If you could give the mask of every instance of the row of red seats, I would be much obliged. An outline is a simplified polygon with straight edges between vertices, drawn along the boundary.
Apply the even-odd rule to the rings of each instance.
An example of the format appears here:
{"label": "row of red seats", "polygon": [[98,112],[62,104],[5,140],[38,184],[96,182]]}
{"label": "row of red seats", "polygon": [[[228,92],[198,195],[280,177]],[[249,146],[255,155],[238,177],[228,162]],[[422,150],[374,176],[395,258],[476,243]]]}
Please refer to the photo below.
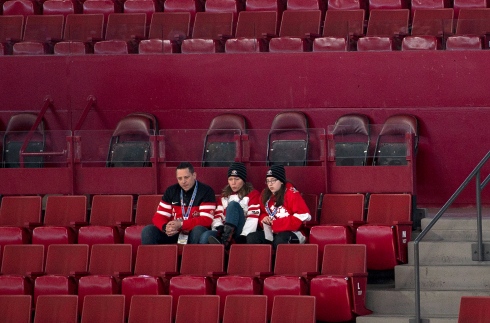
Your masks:
{"label": "row of red seats", "polygon": [[130,245],[99,244],[93,245],[89,256],[89,245],[49,245],[44,267],[44,247],[40,245],[9,245],[5,247],[0,278],[0,295],[33,295],[34,308],[42,295],[65,295],[76,294],[79,298],[79,310],[82,314],[85,308],[84,300],[87,295],[116,294],[125,295],[127,318],[132,295],[171,295],[173,299],[173,318],[176,314],[178,298],[184,295],[218,295],[220,302],[219,317],[223,316],[226,297],[230,295],[267,295],[267,318],[271,317],[274,297],[278,295],[310,295],[316,298],[316,319],[323,321],[348,321],[357,316],[371,313],[364,305],[367,284],[366,249],[365,245],[329,245],[324,247],[322,269],[318,271],[318,246],[311,244],[291,244],[278,246],[273,259],[271,245],[232,245],[227,260],[227,268],[225,272],[225,253],[222,245],[184,245],[179,267],[178,246],[172,245],[139,246],[135,266],[132,271],[132,253]]}
{"label": "row of red seats", "polygon": [[[84,310],[81,315],[80,323],[151,323],[155,322],[168,323],[201,323],[246,323],[250,322],[261,323],[267,323],[266,310],[267,297],[262,295],[230,295],[226,297],[223,321],[219,321],[219,296],[213,295],[185,295],[179,298],[177,308],[176,319],[172,321],[172,297],[167,295],[136,295],[131,298],[128,319],[124,320],[125,304],[125,295],[88,295],[85,300]],[[41,295],[39,299],[34,314],[34,323],[49,323],[53,322],[78,323],[78,295]],[[274,297],[271,323],[278,323],[292,320],[296,322],[315,323],[315,298],[310,296],[302,296],[285,295]],[[31,295],[17,295],[15,296],[0,296],[0,315],[3,323],[31,323]]]}
{"label": "row of red seats", "polygon": [[[75,243],[91,245],[105,243],[119,243],[123,242],[132,246],[134,254],[141,243],[141,231],[145,225],[149,225],[160,199],[160,195],[140,195],[137,202],[135,217],[133,219],[133,197],[129,195],[94,195],[89,220],[87,220],[87,196],[48,196],[44,221],[41,221],[41,196],[3,197],[0,212],[0,247],[10,244],[26,244],[30,242],[43,245],[47,249],[49,245]],[[365,215],[365,196],[361,194],[323,194],[320,208],[316,194],[304,194],[306,200],[313,216],[312,220],[305,224],[305,230],[309,231],[309,242],[318,245],[322,251],[323,246],[329,244],[339,244],[360,243],[368,246],[368,269],[392,269],[395,265],[407,262],[407,245],[411,235],[411,220],[412,200],[410,194],[371,194]],[[319,208],[322,216],[316,218]]]}
{"label": "row of red seats", "polygon": [[410,27],[408,9],[390,10],[374,10],[370,15],[365,32],[365,10],[328,10],[322,25],[321,12],[317,10],[294,11],[288,10],[284,12],[277,33],[278,17],[276,12],[241,12],[236,23],[231,13],[197,12],[194,23],[189,13],[155,13],[150,18],[143,13],[125,14],[110,13],[105,27],[103,14],[87,15],[68,15],[65,20],[62,15],[42,16],[28,16],[25,25],[21,16],[0,16],[0,40],[3,44],[5,53],[38,55],[43,54],[83,54],[93,52],[103,54],[150,53],[175,53],[254,52],[262,51],[279,52],[370,50],[415,49],[479,49],[489,47],[482,40],[490,28],[490,9],[463,9],[454,30],[454,9],[420,9],[415,12]]}
{"label": "row of red seats", "polygon": [[488,8],[487,2],[482,0],[456,0],[452,1],[444,0],[408,0],[371,0],[367,1],[357,0],[330,0],[326,1],[312,0],[286,0],[282,1],[272,0],[249,0],[245,1],[231,0],[209,0],[205,1],[191,0],[172,0],[162,1],[163,5],[158,0],[132,0],[122,1],[100,0],[88,0],[84,1],[60,0],[35,1],[25,0],[8,0],[3,4],[3,15],[26,15],[37,14],[60,14],[64,15],[76,13],[102,13],[107,14],[116,12],[137,13],[146,13],[150,16],[154,12],[162,11],[169,12],[190,12],[194,17],[197,12],[231,12],[236,16],[241,11],[275,11],[279,13],[285,10],[334,10],[342,10],[365,9],[370,11],[380,9],[405,9],[410,8],[412,12],[419,9],[431,9],[454,8],[456,18],[460,9],[475,8]]}

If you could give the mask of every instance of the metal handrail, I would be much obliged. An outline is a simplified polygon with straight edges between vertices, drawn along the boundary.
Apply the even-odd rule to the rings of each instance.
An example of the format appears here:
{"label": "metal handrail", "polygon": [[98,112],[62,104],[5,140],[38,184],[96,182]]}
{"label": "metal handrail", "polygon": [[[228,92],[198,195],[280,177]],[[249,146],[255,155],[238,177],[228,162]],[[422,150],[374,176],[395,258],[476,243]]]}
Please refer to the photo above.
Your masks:
{"label": "metal handrail", "polygon": [[419,252],[419,243],[442,216],[460,194],[467,186],[472,179],[476,178],[476,196],[477,218],[478,251],[478,261],[483,261],[482,223],[481,204],[481,191],[490,181],[490,174],[486,177],[484,181],[480,183],[480,172],[482,168],[490,158],[490,150],[463,182],[439,211],[428,225],[421,232],[414,241],[414,264],[415,286],[415,323],[421,323],[420,302],[420,275]]}

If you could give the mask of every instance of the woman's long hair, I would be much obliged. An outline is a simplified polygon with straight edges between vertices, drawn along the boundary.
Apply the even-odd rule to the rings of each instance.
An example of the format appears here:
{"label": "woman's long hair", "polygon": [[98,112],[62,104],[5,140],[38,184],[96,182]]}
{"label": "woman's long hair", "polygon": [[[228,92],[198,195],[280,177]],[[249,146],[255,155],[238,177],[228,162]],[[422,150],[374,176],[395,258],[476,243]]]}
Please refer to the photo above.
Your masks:
{"label": "woman's long hair", "polygon": [[246,196],[252,191],[254,190],[253,185],[249,182],[245,182],[238,192],[233,192],[233,191],[228,183],[227,187],[226,185],[222,192],[222,197],[229,197],[230,195],[237,194],[239,198],[240,199],[241,199]]}
{"label": "woman's long hair", "polygon": [[[281,188],[279,189],[275,195],[275,204],[273,204],[277,207],[282,206],[284,203],[284,198],[286,191],[286,183],[282,184]],[[262,192],[261,196],[262,202],[265,207],[269,207],[266,204],[269,199],[272,195],[272,193],[268,187],[266,187]]]}

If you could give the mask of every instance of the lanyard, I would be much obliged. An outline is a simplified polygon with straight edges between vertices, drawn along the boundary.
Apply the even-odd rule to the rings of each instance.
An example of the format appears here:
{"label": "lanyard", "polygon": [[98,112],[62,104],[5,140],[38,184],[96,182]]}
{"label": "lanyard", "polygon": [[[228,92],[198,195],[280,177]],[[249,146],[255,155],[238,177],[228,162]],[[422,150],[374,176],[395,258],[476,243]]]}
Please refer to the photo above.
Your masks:
{"label": "lanyard", "polygon": [[184,220],[187,220],[190,214],[190,212],[192,208],[198,188],[198,182],[196,179],[195,186],[195,187],[190,201],[188,206],[187,211],[185,210],[183,196],[183,189],[181,189],[180,195],[180,199],[182,212],[182,216]]}
{"label": "lanyard", "polygon": [[277,207],[273,210],[275,211],[271,211],[269,205],[270,198],[269,198],[266,203],[265,208],[266,211],[270,218],[273,219],[278,211],[279,207]]}

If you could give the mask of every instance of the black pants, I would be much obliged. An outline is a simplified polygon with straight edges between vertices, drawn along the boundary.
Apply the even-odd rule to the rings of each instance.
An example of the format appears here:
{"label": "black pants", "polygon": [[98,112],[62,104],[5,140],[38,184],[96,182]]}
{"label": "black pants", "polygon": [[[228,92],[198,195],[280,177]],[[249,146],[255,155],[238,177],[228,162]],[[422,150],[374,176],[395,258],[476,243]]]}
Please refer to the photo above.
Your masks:
{"label": "black pants", "polygon": [[264,231],[257,231],[251,233],[247,235],[247,244],[271,244],[275,250],[279,244],[298,244],[299,240],[296,234],[291,231],[287,231],[276,233],[278,234],[273,234],[273,241],[265,239],[265,235]]}

